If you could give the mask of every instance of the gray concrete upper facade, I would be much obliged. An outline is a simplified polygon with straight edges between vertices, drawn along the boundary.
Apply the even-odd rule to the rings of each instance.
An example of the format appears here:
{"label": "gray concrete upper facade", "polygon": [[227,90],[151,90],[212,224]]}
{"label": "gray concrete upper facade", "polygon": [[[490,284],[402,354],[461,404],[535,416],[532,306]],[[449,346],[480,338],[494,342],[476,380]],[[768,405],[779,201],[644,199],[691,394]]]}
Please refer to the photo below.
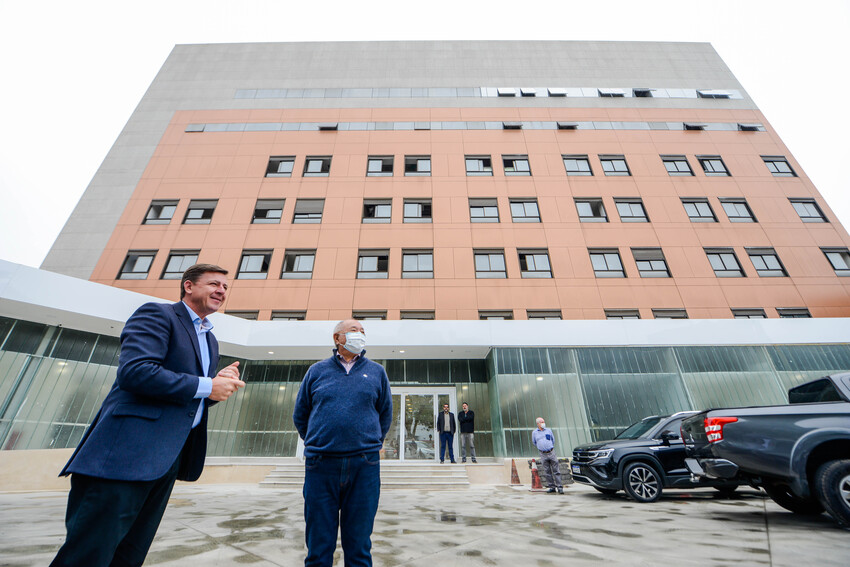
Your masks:
{"label": "gray concrete upper facade", "polygon": [[[175,111],[194,110],[277,108],[422,108],[435,107],[692,108],[753,109],[757,108],[709,43],[522,41],[420,41],[414,42],[343,42],[176,45],[99,168],[42,264],[44,269],[88,280]],[[743,97],[735,100],[654,98],[395,98],[266,98],[256,99],[234,98],[238,89],[398,87],[483,87],[555,87],[736,89]]]}

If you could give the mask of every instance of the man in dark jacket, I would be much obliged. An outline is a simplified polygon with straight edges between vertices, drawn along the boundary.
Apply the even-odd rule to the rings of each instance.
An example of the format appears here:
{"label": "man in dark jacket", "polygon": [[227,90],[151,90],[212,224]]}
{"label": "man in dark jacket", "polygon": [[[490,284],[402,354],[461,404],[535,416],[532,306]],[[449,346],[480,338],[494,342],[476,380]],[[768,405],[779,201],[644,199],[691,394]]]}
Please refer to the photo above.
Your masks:
{"label": "man in dark jacket", "polygon": [[392,421],[392,398],[388,377],[383,367],[365,357],[365,332],[360,322],[352,319],[339,322],[332,333],[335,347],[333,356],[310,366],[302,382],[296,399],[293,420],[300,437],[304,440],[305,478],[303,490],[306,527],[305,535],[308,551],[304,566],[332,566],[338,532],[341,537],[345,565],[353,567],[372,566],[371,538],[380,492],[380,451]]}
{"label": "man in dark jacket", "polygon": [[453,437],[456,430],[455,415],[449,411],[449,404],[443,404],[443,412],[439,414],[437,421],[437,427],[440,437],[440,462],[444,464],[446,449],[447,446],[451,463],[456,463],[453,451]]}
{"label": "man in dark jacket", "polygon": [[463,411],[459,413],[458,420],[460,427],[460,444],[462,461],[464,464],[467,460],[467,452],[470,451],[472,463],[476,463],[476,456],[474,444],[474,412],[470,410],[467,403],[463,401],[462,406]]}
{"label": "man in dark jacket", "polygon": [[173,304],[148,303],[140,307],[127,321],[121,334],[121,347],[116,379],[92,424],[60,475],[72,475],[66,515],[67,539],[50,566],[105,567],[109,565],[142,565],[165,510],[175,479],[193,481],[199,477],[204,466],[209,405],[227,399],[245,384],[239,378],[238,361],[216,373],[219,355],[218,343],[211,332],[212,324],[207,317],[218,310],[225,300],[228,286],[227,271],[215,265],[199,264],[188,268],[181,279],[181,301]]}

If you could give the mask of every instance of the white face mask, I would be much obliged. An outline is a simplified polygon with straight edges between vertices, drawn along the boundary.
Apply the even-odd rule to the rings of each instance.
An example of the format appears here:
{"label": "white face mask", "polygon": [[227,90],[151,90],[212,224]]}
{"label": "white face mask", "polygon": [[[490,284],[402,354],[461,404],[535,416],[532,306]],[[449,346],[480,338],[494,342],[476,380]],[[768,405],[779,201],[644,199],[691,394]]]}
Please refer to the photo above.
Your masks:
{"label": "white face mask", "polygon": [[345,349],[354,354],[359,354],[364,350],[366,343],[365,334],[358,332],[345,332],[346,341],[344,345],[342,345]]}
{"label": "white face mask", "polygon": [[545,422],[541,422],[539,425],[540,429],[545,429],[546,425]]}

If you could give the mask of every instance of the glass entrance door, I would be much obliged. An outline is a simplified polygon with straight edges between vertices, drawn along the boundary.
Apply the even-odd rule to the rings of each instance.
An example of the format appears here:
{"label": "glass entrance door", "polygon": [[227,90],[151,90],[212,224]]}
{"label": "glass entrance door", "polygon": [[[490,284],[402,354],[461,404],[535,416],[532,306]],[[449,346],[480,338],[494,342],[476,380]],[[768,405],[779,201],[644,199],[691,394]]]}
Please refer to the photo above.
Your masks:
{"label": "glass entrance door", "polygon": [[439,436],[436,430],[436,420],[438,409],[447,402],[453,409],[456,404],[456,395],[454,388],[393,388],[393,421],[384,443],[381,457],[386,460],[413,461],[436,461],[438,454]]}

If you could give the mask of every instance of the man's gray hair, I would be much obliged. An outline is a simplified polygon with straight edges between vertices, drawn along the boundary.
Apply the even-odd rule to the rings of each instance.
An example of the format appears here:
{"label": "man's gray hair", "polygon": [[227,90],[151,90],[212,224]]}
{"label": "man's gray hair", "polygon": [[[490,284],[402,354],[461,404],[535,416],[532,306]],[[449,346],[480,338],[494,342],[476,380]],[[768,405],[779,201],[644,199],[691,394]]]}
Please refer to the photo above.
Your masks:
{"label": "man's gray hair", "polygon": [[344,333],[344,330],[348,321],[357,321],[356,319],[350,318],[345,320],[339,321],[334,328],[333,335]]}

